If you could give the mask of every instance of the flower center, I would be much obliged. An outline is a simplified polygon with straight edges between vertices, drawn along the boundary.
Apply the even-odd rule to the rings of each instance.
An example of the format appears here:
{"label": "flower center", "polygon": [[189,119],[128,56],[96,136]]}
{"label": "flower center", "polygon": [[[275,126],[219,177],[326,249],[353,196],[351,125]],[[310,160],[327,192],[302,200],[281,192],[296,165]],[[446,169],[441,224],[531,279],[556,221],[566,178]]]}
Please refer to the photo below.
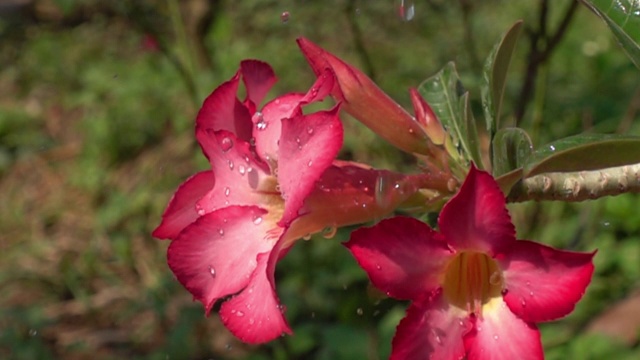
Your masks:
{"label": "flower center", "polygon": [[447,267],[444,279],[443,288],[444,295],[450,304],[481,317],[482,306],[490,301],[492,298],[500,296],[503,286],[503,280],[502,273],[497,263],[490,257],[483,253],[473,252],[461,252],[451,261]]}

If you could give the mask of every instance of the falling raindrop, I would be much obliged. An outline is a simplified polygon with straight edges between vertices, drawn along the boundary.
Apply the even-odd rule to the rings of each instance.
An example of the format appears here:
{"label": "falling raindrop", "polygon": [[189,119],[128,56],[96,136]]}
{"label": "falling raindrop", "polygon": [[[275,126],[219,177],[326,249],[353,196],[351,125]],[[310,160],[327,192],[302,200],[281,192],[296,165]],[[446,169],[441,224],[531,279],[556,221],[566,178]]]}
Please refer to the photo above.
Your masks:
{"label": "falling raindrop", "polygon": [[364,315],[363,314],[363,309],[361,308],[357,308],[356,313],[360,316]]}
{"label": "falling raindrop", "polygon": [[224,137],[220,142],[220,146],[223,152],[227,152],[228,151],[233,147],[233,143],[232,139],[228,137]]}
{"label": "falling raindrop", "polygon": [[32,337],[37,335],[38,333],[38,331],[34,329],[30,329],[28,333],[30,337],[31,336]]}
{"label": "falling raindrop", "polygon": [[403,21],[410,21],[414,18],[415,14],[415,7],[414,0],[399,0],[398,12],[400,17]]}
{"label": "falling raindrop", "polygon": [[280,18],[281,22],[283,23],[287,23],[289,21],[290,15],[289,11],[285,11],[281,13]]}

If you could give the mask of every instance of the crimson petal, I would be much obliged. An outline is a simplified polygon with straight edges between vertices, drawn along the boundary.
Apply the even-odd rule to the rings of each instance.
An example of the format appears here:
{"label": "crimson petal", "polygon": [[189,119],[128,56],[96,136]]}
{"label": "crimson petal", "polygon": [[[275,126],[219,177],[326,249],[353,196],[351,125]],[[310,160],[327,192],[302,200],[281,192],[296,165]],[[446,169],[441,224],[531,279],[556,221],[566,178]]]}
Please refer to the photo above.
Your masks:
{"label": "crimson petal", "polygon": [[301,114],[300,102],[305,95],[295,93],[291,93],[279,97],[269,102],[263,107],[261,112],[255,113],[252,120],[255,128],[253,135],[255,139],[256,147],[256,151],[260,157],[269,163],[278,160],[278,152],[279,142],[281,135],[282,124],[281,120],[292,116]]}
{"label": "crimson petal", "polygon": [[338,153],[342,145],[343,135],[343,130],[341,122],[338,116],[339,106],[327,111],[321,111],[310,114],[282,120],[282,135],[280,139],[278,169],[278,181],[285,203],[284,213],[280,225],[287,225],[298,216],[298,211],[302,206],[305,199],[313,189],[316,182],[330,165]]}
{"label": "crimson petal", "polygon": [[274,72],[270,65],[265,62],[254,60],[245,60],[241,62],[240,69],[242,75],[242,79],[245,85],[247,98],[252,104],[251,112],[253,113],[260,104],[268,92],[277,80]]}
{"label": "crimson petal", "polygon": [[504,195],[491,175],[478,169],[473,165],[459,191],[442,209],[438,222],[440,231],[445,237],[448,243],[457,251],[466,250],[487,253],[493,255],[502,251],[515,241],[515,230],[507,210]]}
{"label": "crimson petal", "polygon": [[229,206],[202,216],[182,231],[179,237],[170,244],[167,254],[168,264],[182,285],[193,295],[194,299],[202,302],[208,313],[216,301],[222,297],[236,293],[247,286],[251,275],[257,267],[256,255],[271,250],[283,231],[274,224],[262,220],[267,211],[254,206]]}
{"label": "crimson petal", "polygon": [[237,99],[237,94],[239,83],[239,74],[236,74],[233,78],[217,87],[205,100],[196,118],[196,128],[215,130],[226,130],[231,132],[241,139],[248,141],[251,139],[252,124],[250,111]]}
{"label": "crimson petal", "polygon": [[356,229],[352,234],[351,239],[345,245],[352,253],[360,265],[364,269],[375,286],[394,298],[416,300],[423,294],[433,292],[439,288],[441,280],[441,275],[452,255],[446,244],[439,235],[427,225],[416,219],[407,217],[395,217],[382,221],[373,227]]}
{"label": "crimson petal", "polygon": [[203,171],[192,176],[182,183],[172,197],[163,215],[161,224],[153,231],[152,235],[157,238],[170,239],[176,238],[181,231],[188,225],[195,221],[199,216],[196,209],[196,203],[209,191],[214,187],[215,179],[214,175],[212,171]]}
{"label": "crimson petal", "polygon": [[257,267],[253,273],[246,288],[240,293],[222,304],[220,311],[220,316],[224,324],[233,334],[246,343],[257,344],[270,341],[285,333],[292,334],[291,330],[284,316],[284,306],[280,304],[275,289],[274,272],[276,263],[279,257],[278,244],[270,253],[257,254]]}
{"label": "crimson petal", "polygon": [[510,251],[499,261],[502,266],[506,292],[504,296],[505,301],[511,310],[520,317],[529,322],[537,322],[553,320],[569,314],[583,295],[591,279],[594,269],[592,260],[595,253],[581,253],[558,250],[535,242],[520,240],[513,245]]}
{"label": "crimson petal", "polygon": [[465,354],[463,343],[463,335],[469,331],[471,324],[462,312],[444,302],[441,292],[436,292],[433,298],[418,302],[413,302],[407,311],[407,316],[399,323],[392,345],[391,360],[435,359],[458,360],[463,358]]}
{"label": "crimson petal", "polygon": [[484,311],[481,318],[475,318],[475,328],[463,338],[469,360],[540,360],[544,358],[539,331],[535,325],[525,322],[510,311],[501,298],[495,298],[499,303],[494,305],[489,311]]}
{"label": "crimson petal", "polygon": [[217,131],[197,129],[196,136],[206,156],[210,161],[212,169],[216,176],[215,186],[195,205],[201,213],[207,213],[228,205],[249,205],[265,203],[265,197],[269,196],[278,197],[278,195],[270,195],[259,192],[260,185],[269,174],[264,163],[258,161],[251,151],[249,144],[236,138],[233,134],[223,130]]}

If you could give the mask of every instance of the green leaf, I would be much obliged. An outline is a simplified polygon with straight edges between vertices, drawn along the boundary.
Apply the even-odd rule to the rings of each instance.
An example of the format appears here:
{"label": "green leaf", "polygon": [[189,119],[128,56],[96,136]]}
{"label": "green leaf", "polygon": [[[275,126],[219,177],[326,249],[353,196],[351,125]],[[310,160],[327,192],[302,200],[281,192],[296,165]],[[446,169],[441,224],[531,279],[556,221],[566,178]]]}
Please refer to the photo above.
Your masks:
{"label": "green leaf", "polygon": [[522,30],[522,19],[513,25],[503,36],[501,40],[494,48],[485,62],[483,74],[483,82],[481,91],[482,97],[482,104],[484,112],[487,131],[492,139],[496,130],[501,128],[499,121],[500,121],[501,108],[506,80],[506,76],[516,44]]}
{"label": "green leaf", "polygon": [[546,145],[536,151],[532,154],[524,168],[524,177],[530,177],[538,174],[552,172],[564,172],[589,171],[618,166],[640,163],[640,137],[634,136],[598,134],[581,134],[556,141]]}
{"label": "green leaf", "polygon": [[638,1],[622,0],[582,0],[580,1],[599,17],[604,20],[614,35],[619,44],[627,54],[636,67],[640,68],[640,4]]}
{"label": "green leaf", "polygon": [[469,108],[468,97],[460,81],[454,63],[450,62],[441,70],[437,74],[426,80],[419,86],[418,91],[430,105],[438,118],[442,123],[452,140],[453,144],[467,161],[471,160],[475,161],[478,167],[482,167],[480,160],[477,134],[474,121]]}
{"label": "green leaf", "polygon": [[506,128],[498,131],[495,136],[492,143],[493,169],[493,176],[497,177],[517,169],[523,167],[525,163],[533,151],[533,147],[529,136],[522,128]]}

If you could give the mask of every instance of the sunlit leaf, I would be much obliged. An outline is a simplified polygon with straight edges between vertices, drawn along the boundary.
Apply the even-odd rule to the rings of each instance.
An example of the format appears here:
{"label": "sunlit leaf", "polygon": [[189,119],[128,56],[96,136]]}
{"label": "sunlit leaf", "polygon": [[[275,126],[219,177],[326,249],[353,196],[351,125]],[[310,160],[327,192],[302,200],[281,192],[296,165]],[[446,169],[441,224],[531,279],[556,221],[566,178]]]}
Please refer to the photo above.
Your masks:
{"label": "sunlit leaf", "polygon": [[[453,144],[462,154],[465,159],[475,161],[479,168],[482,166],[479,157],[478,139],[474,121],[468,105],[467,95],[460,81],[454,63],[450,62],[438,73],[425,81],[419,86],[418,90],[420,93],[430,105],[438,118],[442,123],[452,139]],[[473,123],[472,127],[468,124]]]}
{"label": "sunlit leaf", "polygon": [[541,173],[556,172],[588,171],[631,164],[640,163],[640,137],[620,135],[592,134],[583,134],[562,139],[546,145],[535,151],[531,156],[524,167],[524,177],[530,177]]}
{"label": "sunlit leaf", "polygon": [[522,29],[522,21],[520,20],[513,25],[503,36],[500,42],[494,48],[485,62],[483,74],[482,95],[482,102],[487,130],[492,138],[496,130],[501,128],[500,123],[501,108],[504,90],[506,82],[506,76],[516,44]]}
{"label": "sunlit leaf", "polygon": [[532,144],[529,136],[522,128],[505,128],[498,131],[493,140],[492,145],[493,175],[497,177],[522,167],[530,156],[533,150]]}
{"label": "sunlit leaf", "polygon": [[582,0],[580,1],[597,15],[604,20],[614,35],[620,45],[630,58],[635,65],[640,69],[640,2],[635,0]]}

